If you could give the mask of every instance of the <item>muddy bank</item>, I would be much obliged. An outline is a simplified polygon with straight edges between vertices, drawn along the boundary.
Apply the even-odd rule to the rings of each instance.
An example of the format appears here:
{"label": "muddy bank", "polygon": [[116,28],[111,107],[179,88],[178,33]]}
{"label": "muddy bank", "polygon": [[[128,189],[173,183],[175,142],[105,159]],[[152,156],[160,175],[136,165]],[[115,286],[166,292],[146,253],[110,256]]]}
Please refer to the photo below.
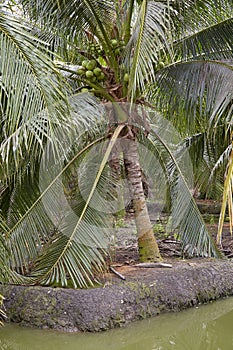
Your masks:
{"label": "muddy bank", "polygon": [[20,323],[21,325],[42,328],[51,328],[66,331],[86,331],[95,332],[123,326],[132,321],[157,315],[163,312],[177,311],[227,296],[233,295],[233,262],[229,260],[213,260],[209,261],[177,263],[171,269],[163,268],[130,268],[125,270],[125,282],[112,275],[108,284],[104,287],[87,290],[77,290],[41,287],[7,286],[0,286],[0,291],[5,297],[5,306],[9,321]]}

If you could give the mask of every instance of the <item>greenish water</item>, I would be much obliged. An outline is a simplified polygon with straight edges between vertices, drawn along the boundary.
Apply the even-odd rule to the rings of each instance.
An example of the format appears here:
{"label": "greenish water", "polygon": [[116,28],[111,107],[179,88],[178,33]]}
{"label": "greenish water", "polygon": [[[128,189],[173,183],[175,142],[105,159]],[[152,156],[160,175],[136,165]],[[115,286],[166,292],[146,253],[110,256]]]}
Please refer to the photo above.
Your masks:
{"label": "greenish water", "polygon": [[83,334],[62,333],[48,330],[40,330],[28,328],[24,328],[14,325],[7,325],[2,329],[0,329],[0,350],[108,350],[213,350],[233,350],[233,298],[228,298],[214,303],[183,311],[179,313],[172,313],[166,314],[150,319],[139,321],[131,324],[125,328],[117,329],[102,333],[92,334],[89,333]]}

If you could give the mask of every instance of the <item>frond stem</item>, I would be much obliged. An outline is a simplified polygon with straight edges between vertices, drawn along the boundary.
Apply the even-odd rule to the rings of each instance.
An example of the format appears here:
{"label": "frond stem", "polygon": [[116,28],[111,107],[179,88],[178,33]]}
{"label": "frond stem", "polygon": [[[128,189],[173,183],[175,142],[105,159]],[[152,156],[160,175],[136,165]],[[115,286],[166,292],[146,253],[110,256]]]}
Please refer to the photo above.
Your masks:
{"label": "frond stem", "polygon": [[126,25],[125,29],[125,33],[124,40],[126,44],[127,44],[130,38],[130,35],[131,23],[134,5],[134,0],[130,0],[128,13],[127,14]]}

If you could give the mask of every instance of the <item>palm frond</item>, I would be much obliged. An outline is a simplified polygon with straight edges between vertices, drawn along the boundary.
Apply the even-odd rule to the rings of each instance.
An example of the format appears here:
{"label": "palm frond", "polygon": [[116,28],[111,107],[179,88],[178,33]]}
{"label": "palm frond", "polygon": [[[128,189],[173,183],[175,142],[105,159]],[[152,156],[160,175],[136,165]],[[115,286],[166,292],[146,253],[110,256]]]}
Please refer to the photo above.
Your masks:
{"label": "palm frond", "polygon": [[[69,155],[61,157],[60,164],[56,155],[48,150],[45,155],[46,161],[41,163],[40,174],[40,190],[36,197],[31,196],[31,203],[29,190],[26,197],[21,194],[17,201],[17,208],[26,208],[24,215],[16,219],[19,213],[12,213],[12,217],[15,222],[14,226],[6,234],[6,239],[12,255],[12,268],[19,273],[26,272],[24,283],[34,283],[49,284],[59,282],[63,286],[67,286],[69,281],[75,287],[83,287],[92,282],[90,278],[94,271],[98,271],[103,267],[104,261],[101,252],[106,245],[104,234],[108,215],[102,213],[101,208],[103,208],[107,190],[106,182],[109,178],[106,168],[108,157],[123,126],[119,126],[113,135],[100,160],[98,170],[93,177],[90,177],[90,170],[85,160],[88,151],[94,144],[98,144],[98,139],[92,144],[88,138],[88,144],[78,152],[74,145],[67,151],[75,154],[72,159],[67,161]],[[84,174],[81,170],[80,178],[85,178],[83,183],[81,179],[82,192],[75,200],[74,210],[69,206],[63,191],[62,178],[70,165],[75,163],[79,167],[84,164]],[[96,198],[96,190],[101,193]],[[67,165],[61,166],[65,159]],[[31,187],[35,190],[35,186]]]}
{"label": "palm frond", "polygon": [[[54,230],[54,224],[48,216],[41,200],[47,193],[52,186],[50,182],[47,184],[49,188],[40,188],[45,182],[47,173],[43,171],[44,177],[39,186],[37,173],[36,178],[30,174],[30,170],[29,163],[25,162],[25,172],[19,175],[19,179],[11,195],[9,208],[6,213],[5,217],[1,217],[1,229],[8,243],[9,248],[12,254],[11,264],[12,268],[18,269],[18,272],[28,272],[30,262],[34,260],[38,255],[42,247],[41,242],[46,243]],[[47,143],[47,148],[44,148],[44,155],[45,161],[41,160],[42,168],[49,159],[55,161],[56,157],[62,163],[66,159],[71,151],[71,146],[78,142],[84,143],[86,137],[86,142],[96,134],[97,130],[103,135],[102,128],[98,127],[103,110],[91,95],[87,94],[81,94],[70,99],[71,108],[70,122],[73,130],[69,130],[70,136],[63,127],[59,128],[56,132],[56,138],[60,140],[59,147],[54,152],[53,141]],[[56,192],[56,179],[54,180],[53,176],[57,176],[57,167],[54,168],[53,163],[51,163],[49,182],[53,181]],[[47,196],[51,201],[51,196]]]}
{"label": "palm frond", "polygon": [[[103,226],[99,228],[99,222],[103,224],[104,220],[101,209],[101,199],[103,202],[103,191],[101,196],[97,196],[97,203],[95,198],[96,190],[101,192],[101,188],[104,189],[104,186],[98,186],[109,156],[114,145],[121,131],[124,126],[119,126],[114,133],[108,146],[98,169],[97,173],[94,177],[94,183],[86,181],[89,189],[87,198],[77,218],[77,216],[70,212],[64,215],[64,220],[60,226],[62,235],[57,237],[49,249],[45,251],[45,254],[40,257],[36,263],[35,269],[32,272],[32,276],[39,277],[39,281],[46,284],[59,280],[63,286],[68,284],[66,275],[68,274],[74,287],[81,286],[86,286],[85,281],[91,282],[89,277],[94,266],[95,270],[99,270],[99,265],[103,265],[102,257],[97,248],[101,247],[103,232]],[[99,215],[97,218],[95,209],[98,204]],[[56,207],[55,213],[54,209],[52,215],[58,212]],[[80,204],[75,206],[80,210]],[[54,204],[54,193],[52,201]],[[58,192],[56,190],[56,197]]]}
{"label": "palm frond", "polygon": [[166,166],[168,185],[170,190],[171,206],[171,219],[170,223],[173,229],[177,229],[179,233],[179,237],[183,245],[183,250],[193,257],[193,255],[202,256],[212,256],[219,257],[220,254],[215,244],[206,227],[203,219],[199,211],[195,201],[190,191],[188,183],[184,173],[189,176],[190,172],[187,173],[187,169],[192,165],[187,163],[188,158],[177,149],[177,145],[170,146],[165,138],[153,126],[148,140],[151,144],[151,149],[159,147],[155,145],[159,142],[167,155],[168,160]]}
{"label": "palm frond", "polygon": [[2,308],[4,298],[0,293],[0,327],[4,325],[3,324],[2,320],[6,318],[6,315]]}
{"label": "palm frond", "polygon": [[[56,69],[49,57],[47,51],[46,44],[32,36],[30,33],[30,26],[10,15],[0,10],[0,49],[1,53],[0,68],[1,73],[0,82],[1,108],[1,122],[2,126],[0,151],[1,155],[1,162],[7,176],[9,176],[9,170],[15,167],[16,171],[20,165],[20,161],[25,153],[29,154],[41,148],[45,138],[51,138],[54,126],[64,121],[64,115],[69,113],[66,103],[66,91],[64,81],[61,82]],[[47,112],[45,119],[43,110]]]}
{"label": "palm frond", "polygon": [[232,235],[233,219],[233,203],[232,205],[233,197],[233,151],[231,146],[231,152],[229,156],[228,165],[226,171],[226,175],[224,183],[224,187],[222,201],[222,205],[219,220],[218,230],[217,239],[217,243],[221,245],[222,232],[225,216],[227,204],[228,202],[228,209],[230,221],[230,227],[231,233]]}
{"label": "palm frond", "polygon": [[[145,148],[139,146],[139,153],[143,171],[149,169],[145,173],[156,180],[154,184],[158,186],[160,191],[169,193],[169,199],[171,208],[170,219],[167,229],[170,231],[173,230],[178,233],[178,237],[182,243],[183,251],[192,256],[209,256],[220,257],[221,255],[217,248],[213,239],[208,231],[191,192],[193,188],[193,170],[191,160],[188,153],[187,147],[184,147],[184,143],[179,134],[169,121],[160,116],[156,111],[144,109],[144,116],[147,115],[151,128],[148,137],[145,136],[142,128],[142,133],[138,133],[139,141]],[[166,196],[162,198],[163,204],[167,205]],[[158,196],[153,200],[158,200]]]}
{"label": "palm frond", "polygon": [[[148,91],[148,98],[161,110],[166,110],[171,116],[178,115],[184,116],[184,112],[186,119],[185,126],[195,132],[199,123],[198,118],[200,115],[200,121],[206,120],[209,124],[209,128],[215,127],[224,115],[228,112],[233,96],[233,70],[232,66],[224,62],[208,61],[192,61],[194,62],[180,63],[163,69],[157,76],[157,87]],[[226,123],[231,123],[232,118],[232,114],[227,114],[227,118]],[[183,123],[185,118],[181,118]]]}
{"label": "palm frond", "polygon": [[0,233],[0,283],[5,283],[8,281],[10,273],[10,270],[8,265],[9,253],[5,244],[3,236]]}
{"label": "palm frond", "polygon": [[182,38],[181,42],[174,45],[175,49],[181,53],[182,60],[193,59],[213,59],[217,60],[226,59],[232,59],[232,39],[231,41],[232,32],[233,18],[229,18],[220,23],[215,24],[211,27],[188,36],[184,39]]}
{"label": "palm frond", "polygon": [[148,1],[144,0],[141,5],[137,20],[132,32],[131,38],[128,44],[128,54],[126,57],[126,64],[130,73],[128,95],[133,99],[138,88],[140,92],[145,90],[146,83],[155,81],[155,71],[154,66],[159,60],[161,51],[164,53],[169,50],[168,37],[167,32],[170,32],[171,23],[167,6],[160,2]]}
{"label": "palm frond", "polygon": [[69,0],[55,2],[50,0],[43,1],[39,0],[27,1],[29,0],[21,0],[17,3],[21,3],[24,10],[28,14],[30,18],[38,22],[44,23],[51,26],[51,25],[55,28],[62,27],[66,24],[66,28],[70,27],[72,32],[85,28],[87,26],[91,26],[96,27],[98,22],[101,20],[104,23],[110,23],[112,18],[114,9],[114,5],[113,1],[107,0],[108,1],[94,0],[95,1],[86,0],[82,1],[78,0],[73,1]]}
{"label": "palm frond", "polygon": [[227,164],[230,158],[230,157],[232,150],[232,145],[229,145],[219,157],[218,159],[215,163],[211,171],[209,178],[209,182],[211,182],[215,174],[221,167],[225,166],[225,170],[227,168]]}
{"label": "palm frond", "polygon": [[233,21],[232,14],[233,9],[232,5],[232,1],[225,1],[219,0],[212,2],[214,1],[204,1],[192,2],[190,5],[182,6],[174,13],[173,20],[175,24],[174,28],[176,32],[177,40],[174,46],[175,50],[181,53],[182,60],[197,59],[197,58],[214,59],[218,60],[226,58],[232,58],[232,42],[231,38],[232,34],[232,25]]}
{"label": "palm frond", "polygon": [[[212,135],[206,132],[195,134],[185,138],[183,145],[184,149],[188,149],[193,166],[195,191],[200,194],[201,198],[209,198],[219,200],[222,195],[224,180],[224,174],[229,156],[230,147],[228,146],[229,140],[228,133],[225,133],[224,125],[221,126],[212,130]],[[202,128],[205,128],[204,124]]]}
{"label": "palm frond", "polygon": [[50,0],[42,1],[36,1],[20,0],[24,10],[28,13],[30,18],[35,20],[37,24],[40,23],[41,28],[53,28],[53,31],[70,42],[77,42],[77,38],[81,35],[88,35],[88,32],[93,33],[100,38],[106,51],[111,48],[109,32],[111,31],[112,25],[115,19],[115,7],[113,2],[109,0],[105,1],[97,0],[75,0],[75,2],[70,0],[62,1],[57,1],[55,2]]}

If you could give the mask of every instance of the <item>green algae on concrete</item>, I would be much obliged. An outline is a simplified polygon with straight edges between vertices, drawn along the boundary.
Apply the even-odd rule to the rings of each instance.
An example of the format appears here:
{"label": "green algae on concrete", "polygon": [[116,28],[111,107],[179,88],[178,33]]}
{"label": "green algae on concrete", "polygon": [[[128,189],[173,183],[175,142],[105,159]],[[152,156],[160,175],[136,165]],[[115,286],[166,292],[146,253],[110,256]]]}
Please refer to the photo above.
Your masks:
{"label": "green algae on concrete", "polygon": [[233,276],[232,272],[233,264],[231,260],[214,260],[210,261],[203,259],[203,262],[195,263],[181,263],[171,269],[147,269],[145,274],[136,273],[127,277],[125,281],[115,279],[111,285],[87,290],[79,290],[34,286],[30,287],[10,285],[0,285],[0,293],[5,297],[4,304],[9,321],[15,322],[27,326],[42,328],[49,328],[66,331],[86,331],[95,332],[123,326],[132,321],[157,315],[164,312],[177,311],[203,303],[209,302],[226,296],[233,295]]}

